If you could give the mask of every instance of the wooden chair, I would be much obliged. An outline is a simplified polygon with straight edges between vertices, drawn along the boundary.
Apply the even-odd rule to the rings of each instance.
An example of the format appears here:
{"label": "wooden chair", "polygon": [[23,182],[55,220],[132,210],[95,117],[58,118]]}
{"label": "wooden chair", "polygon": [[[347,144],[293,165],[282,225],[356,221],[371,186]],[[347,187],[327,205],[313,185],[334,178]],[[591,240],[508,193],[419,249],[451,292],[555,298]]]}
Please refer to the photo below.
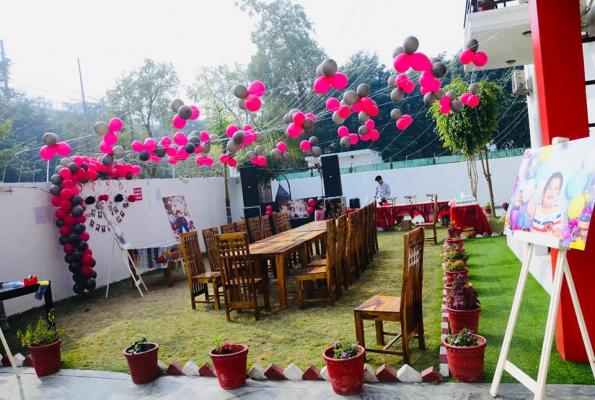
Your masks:
{"label": "wooden chair", "polygon": [[372,222],[371,231],[373,243],[373,252],[376,253],[379,249],[378,245],[378,241],[377,218],[377,206],[376,202],[372,202],[371,204],[372,212]]}
{"label": "wooden chair", "polygon": [[248,229],[247,225],[246,220],[241,220],[237,222],[236,221],[234,225],[235,227],[235,232],[243,232],[248,233]]}
{"label": "wooden chair", "polygon": [[[239,309],[253,308],[255,320],[259,320],[259,310],[263,308],[267,311],[270,311],[268,281],[266,277],[255,277],[255,264],[250,257],[248,242],[248,235],[244,232],[217,235],[217,249],[220,260],[227,321],[230,322],[230,310]],[[259,307],[256,294],[262,294],[264,298],[264,305]]]}
{"label": "wooden chair", "polygon": [[203,239],[211,271],[220,271],[219,258],[216,246],[216,237],[219,233],[217,227],[202,229]]}
{"label": "wooden chair", "polygon": [[347,231],[346,250],[346,262],[347,266],[346,268],[348,284],[352,284],[353,279],[352,275],[355,273],[356,276],[359,280],[360,271],[357,265],[357,231],[358,211],[354,211],[348,215]]}
{"label": "wooden chair", "polygon": [[433,230],[433,237],[426,237],[425,241],[429,242],[433,242],[435,246],[437,243],[437,230],[438,208],[438,202],[437,195],[434,200],[434,208],[433,219],[431,222],[427,222],[416,224],[416,227],[420,227],[424,229],[424,230],[431,229]]}
{"label": "wooden chair", "polygon": [[221,232],[222,234],[233,233],[237,232],[236,231],[235,225],[232,223],[223,225],[220,226]]}
{"label": "wooden chair", "polygon": [[338,250],[337,263],[337,269],[339,277],[338,283],[343,283],[344,290],[348,290],[349,282],[350,284],[349,276],[351,272],[348,268],[346,247],[347,245],[348,228],[347,225],[347,216],[342,214],[337,220],[337,246]]}
{"label": "wooden chair", "polygon": [[263,233],[264,239],[273,235],[272,230],[270,223],[270,217],[266,216],[261,216],[262,227]]}
{"label": "wooden chair", "polygon": [[261,225],[261,218],[259,217],[248,218],[248,223],[250,231],[251,241],[254,242],[261,240],[264,238]]}
{"label": "wooden chair", "polygon": [[287,212],[280,212],[278,213],[273,215],[273,220],[275,228],[276,233],[279,233],[287,231],[291,229],[291,225],[289,220],[289,216]]}
{"label": "wooden chair", "polygon": [[[307,267],[299,269],[296,276],[296,285],[299,309],[303,309],[304,303],[324,301],[329,301],[334,306],[334,295],[337,290],[336,261],[337,257],[336,236],[336,225],[334,220],[328,220],[326,223],[326,230],[327,257],[324,259],[320,259],[310,263]],[[311,298],[304,299],[304,283],[308,281],[314,281],[317,280],[326,280],[328,293],[327,297]]]}
{"label": "wooden chair", "polygon": [[[196,231],[180,234],[181,249],[183,253],[184,262],[189,285],[192,309],[196,310],[196,303],[209,303],[214,302],[216,311],[220,309],[219,294],[219,288],[221,284],[221,277],[219,271],[206,272],[202,254],[199,243]],[[208,284],[212,284],[214,295],[209,295]],[[204,293],[205,301],[197,301],[196,298]]]}
{"label": "wooden chair", "polygon": [[[365,347],[363,320],[375,320],[376,340],[378,345],[385,345],[384,336],[389,335],[395,337],[381,349],[366,348],[366,352],[375,352],[396,355],[402,355],[405,363],[410,364],[409,342],[417,336],[420,350],[425,350],[422,299],[423,271],[424,230],[419,228],[404,235],[404,261],[401,297],[387,296],[375,296],[354,309],[356,338],[361,346]],[[401,332],[397,334],[384,331],[383,321],[400,322]],[[402,351],[388,350],[398,339],[402,339]]]}

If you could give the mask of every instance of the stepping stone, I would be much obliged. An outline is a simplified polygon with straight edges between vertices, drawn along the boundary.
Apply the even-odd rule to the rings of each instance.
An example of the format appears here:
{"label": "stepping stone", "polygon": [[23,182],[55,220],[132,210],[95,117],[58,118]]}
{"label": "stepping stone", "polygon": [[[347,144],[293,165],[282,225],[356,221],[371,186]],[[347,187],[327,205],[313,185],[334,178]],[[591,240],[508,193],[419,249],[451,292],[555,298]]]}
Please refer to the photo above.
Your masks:
{"label": "stepping stone", "polygon": [[30,355],[27,355],[24,360],[23,364],[27,367],[34,367],[33,361]]}
{"label": "stepping stone", "polygon": [[376,376],[376,372],[373,367],[372,368],[369,364],[365,364],[364,367],[363,381],[369,383],[374,383],[379,382],[379,380]]}
{"label": "stepping stone", "polygon": [[165,374],[167,373],[167,370],[168,368],[164,362],[160,360],[158,360],[158,366],[160,373]]}
{"label": "stepping stone", "polygon": [[292,363],[284,370],[284,374],[285,378],[291,381],[298,381],[302,380],[303,371],[298,367],[294,364]]}
{"label": "stepping stone", "polygon": [[265,374],[265,370],[260,364],[256,363],[255,363],[249,371],[247,375],[251,378],[255,380],[266,380],[267,378]]}
{"label": "stepping stone", "polygon": [[183,371],[184,375],[189,376],[198,376],[199,374],[199,368],[196,364],[191,361],[188,361],[185,365],[183,369]]}
{"label": "stepping stone", "polygon": [[326,365],[320,372],[320,376],[323,380],[328,381],[329,381],[329,377]]}
{"label": "stepping stone", "polygon": [[313,365],[310,365],[303,374],[302,377],[303,380],[322,380],[321,376],[321,372]]}
{"label": "stepping stone", "polygon": [[449,372],[449,368],[448,364],[444,363],[441,363],[439,366],[440,373],[443,377],[447,377],[450,375]]}
{"label": "stepping stone", "polygon": [[389,366],[385,364],[384,364],[376,371],[376,376],[380,382],[398,382],[399,380],[397,377],[397,373],[394,369]]}
{"label": "stepping stone", "polygon": [[418,383],[422,382],[422,378],[421,374],[409,365],[408,364],[404,364],[397,373],[397,376],[400,381],[406,383]]}
{"label": "stepping stone", "polygon": [[168,375],[173,375],[180,376],[184,375],[183,368],[175,361],[173,361],[169,366],[167,370]]}
{"label": "stepping stone", "polygon": [[442,375],[437,371],[436,372],[435,368],[432,366],[422,371],[422,380],[425,382],[439,382],[443,380],[444,379]]}
{"label": "stepping stone", "polygon": [[214,368],[207,362],[206,362],[200,367],[198,372],[200,376],[212,377],[216,377],[216,372]]}
{"label": "stepping stone", "polygon": [[265,375],[271,380],[284,380],[288,379],[284,376],[284,372],[282,368],[277,365],[273,363],[271,363],[267,369],[266,368]]}

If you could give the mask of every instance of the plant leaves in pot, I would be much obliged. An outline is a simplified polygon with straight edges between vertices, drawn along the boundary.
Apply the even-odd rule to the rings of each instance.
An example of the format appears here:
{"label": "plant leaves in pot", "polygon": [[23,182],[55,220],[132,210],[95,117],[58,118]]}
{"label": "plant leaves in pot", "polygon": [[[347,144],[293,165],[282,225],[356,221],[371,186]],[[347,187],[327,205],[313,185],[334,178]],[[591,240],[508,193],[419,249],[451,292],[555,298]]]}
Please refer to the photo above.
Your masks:
{"label": "plant leaves in pot", "polygon": [[483,379],[485,349],[487,345],[487,341],[483,336],[475,334],[468,329],[464,329],[458,334],[448,336],[442,340],[442,344],[445,348],[449,368],[451,376],[461,382],[475,382]]}
{"label": "plant leaves in pot", "polygon": [[365,349],[361,346],[357,344],[342,344],[337,340],[334,345],[326,349],[322,355],[326,363],[327,370],[333,391],[340,395],[350,395],[358,393],[362,390],[363,384],[363,372],[365,356]]}
{"label": "plant leaves in pot", "polygon": [[454,280],[453,286],[447,299],[446,305],[446,309],[449,315],[449,320],[451,332],[455,334],[459,332],[465,328],[469,328],[472,332],[478,332],[479,319],[481,308],[477,292],[473,286],[466,285],[462,276],[458,275]]}
{"label": "plant leaves in pot", "polygon": [[224,389],[235,389],[244,386],[246,380],[247,368],[247,364],[248,346],[239,344],[232,344],[228,342],[221,344],[222,333],[212,339],[215,348],[210,352],[210,356],[213,362],[219,384]]}
{"label": "plant leaves in pot", "polygon": [[446,283],[449,284],[454,282],[454,278],[458,275],[462,276],[465,282],[468,282],[468,273],[469,271],[466,265],[466,260],[447,260],[445,267],[445,275],[447,279]]}
{"label": "plant leaves in pot", "polygon": [[55,316],[53,311],[49,311],[47,318],[40,317],[35,329],[30,325],[26,328],[25,333],[18,331],[17,336],[21,341],[23,347],[28,346],[37,376],[45,376],[55,373],[61,369],[61,338],[64,333],[64,329],[57,329],[55,325]]}
{"label": "plant leaves in pot", "polygon": [[143,337],[142,339],[135,341],[132,345],[125,349],[124,354],[127,360],[132,380],[136,384],[143,384],[151,382],[157,379],[159,370],[158,369],[158,351],[159,347],[157,343],[148,342],[146,338]]}

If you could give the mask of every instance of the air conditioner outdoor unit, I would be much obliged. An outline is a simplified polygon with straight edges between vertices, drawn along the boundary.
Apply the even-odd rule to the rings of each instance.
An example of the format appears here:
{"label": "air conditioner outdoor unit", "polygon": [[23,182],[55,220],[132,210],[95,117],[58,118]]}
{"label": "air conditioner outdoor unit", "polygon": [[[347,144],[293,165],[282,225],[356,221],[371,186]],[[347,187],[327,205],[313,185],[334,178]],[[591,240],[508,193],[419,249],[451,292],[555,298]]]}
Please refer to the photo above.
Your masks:
{"label": "air conditioner outdoor unit", "polygon": [[532,91],[529,83],[526,78],[525,71],[520,69],[514,69],[512,76],[512,93],[515,95],[529,95]]}

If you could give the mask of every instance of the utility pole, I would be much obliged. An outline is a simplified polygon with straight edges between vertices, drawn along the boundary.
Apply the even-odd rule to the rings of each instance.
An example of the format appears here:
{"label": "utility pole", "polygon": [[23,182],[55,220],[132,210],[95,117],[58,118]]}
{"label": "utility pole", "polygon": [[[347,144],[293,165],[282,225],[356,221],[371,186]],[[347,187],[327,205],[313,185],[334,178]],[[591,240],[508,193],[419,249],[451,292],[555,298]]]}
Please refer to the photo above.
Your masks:
{"label": "utility pole", "polygon": [[77,58],[78,67],[80,84],[81,88],[82,99],[83,105],[83,109],[85,117],[85,120],[87,120],[87,111],[85,97],[83,84],[81,68],[80,64],[80,60],[81,59]]}
{"label": "utility pole", "polygon": [[2,79],[4,83],[4,91],[6,100],[9,100],[8,74],[7,69],[7,61],[5,57],[3,40],[0,39],[0,61],[2,64]]}

